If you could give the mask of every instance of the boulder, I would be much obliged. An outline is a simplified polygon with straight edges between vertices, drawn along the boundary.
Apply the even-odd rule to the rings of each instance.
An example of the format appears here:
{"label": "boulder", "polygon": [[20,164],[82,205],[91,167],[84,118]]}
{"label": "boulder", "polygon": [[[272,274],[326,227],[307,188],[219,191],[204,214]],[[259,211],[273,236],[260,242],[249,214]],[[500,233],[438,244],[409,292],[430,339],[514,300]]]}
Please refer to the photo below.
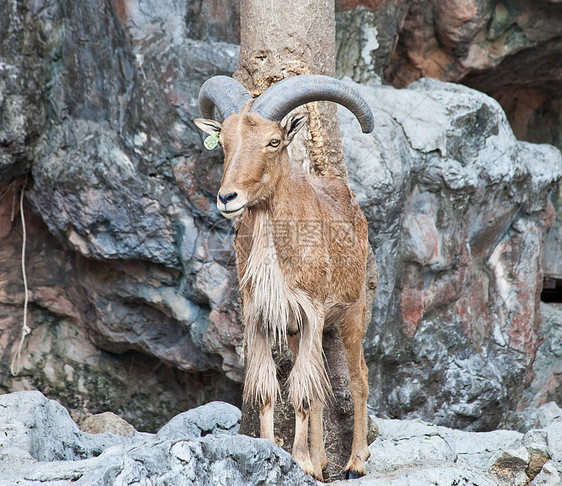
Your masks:
{"label": "boulder", "polygon": [[541,309],[543,324],[541,331],[542,344],[538,348],[535,361],[533,365],[533,377],[523,394],[519,408],[540,407],[541,417],[536,418],[541,421],[548,420],[548,416],[552,414],[561,417],[562,411],[557,404],[562,404],[562,307],[558,305],[541,303]]}
{"label": "boulder", "polygon": [[102,1],[80,6],[64,0],[54,0],[24,8],[0,8],[0,145],[0,320],[5,331],[0,339],[2,362],[11,363],[19,342],[24,298],[21,265],[23,223],[18,204],[23,190],[26,234],[26,269],[30,303],[28,320],[31,331],[24,344],[18,377],[12,377],[7,367],[0,369],[0,385],[3,391],[38,388],[68,404],[76,418],[112,409],[141,430],[156,430],[177,413],[213,399],[224,399],[239,405],[241,393],[241,334],[236,313],[238,307],[232,256],[224,224],[211,202],[219,174],[218,156],[204,155],[200,135],[191,120],[198,111],[196,100],[200,85],[208,76],[232,72],[236,65],[238,46],[219,42],[209,44],[189,38],[187,27],[181,20],[192,6],[183,1],[153,9],[133,5],[123,12]]}
{"label": "boulder", "polygon": [[[108,447],[121,444],[130,445],[144,441],[147,435],[138,433],[128,437],[118,434],[89,434],[81,432],[64,407],[53,400],[48,399],[38,391],[27,391],[8,394],[0,396],[0,419],[1,437],[0,448],[4,454],[10,450],[12,456],[15,454],[23,458],[30,457],[36,462],[73,461],[97,456]],[[18,464],[14,462],[12,467],[19,468]]]}
{"label": "boulder", "polygon": [[490,473],[501,482],[507,485],[518,486],[524,486],[528,484],[529,478],[526,473],[527,468],[529,467],[530,457],[528,450],[523,446],[515,450],[508,449],[501,452],[496,458],[490,469]]}
{"label": "boulder", "polygon": [[153,484],[225,484],[234,485],[257,484],[315,484],[314,480],[303,472],[290,455],[269,441],[236,435],[241,412],[230,404],[214,402],[178,415],[162,428],[158,434],[145,434],[136,432],[127,438],[117,432],[91,434],[80,431],[64,407],[46,398],[39,392],[18,392],[0,397],[0,456],[2,460],[0,470],[0,486],[42,484],[48,485]]}
{"label": "boulder", "polygon": [[550,456],[550,452],[548,446],[548,435],[546,431],[542,430],[533,430],[526,433],[522,440],[522,443],[529,455],[529,460],[525,470],[526,474],[530,479],[534,479],[541,471],[545,463],[549,462]]}
{"label": "boulder", "polygon": [[540,429],[545,428],[558,421],[562,421],[562,409],[554,402],[549,402],[537,408],[533,407],[528,407],[522,410],[509,413],[503,424],[504,428],[516,430],[525,433],[532,429]]}
{"label": "boulder", "polygon": [[[562,469],[558,459],[560,452],[557,447],[560,432],[556,420],[541,429],[533,429],[524,435],[516,431],[500,430],[485,432],[470,432],[452,429],[416,420],[392,420],[376,418],[381,434],[370,447],[371,456],[367,462],[367,475],[356,482],[366,486],[439,485],[512,486],[518,484],[536,484],[553,485],[558,483]],[[345,481],[334,481],[333,485],[344,486]]]}
{"label": "boulder", "polygon": [[232,405],[221,402],[212,402],[179,414],[171,420],[158,431],[157,436],[159,440],[178,440],[188,437],[193,438],[204,437],[210,434],[215,435],[233,435],[238,433],[240,426],[241,413],[239,409]]}
{"label": "boulder", "polygon": [[287,452],[263,439],[254,439],[244,436],[227,436],[221,437],[209,436],[202,439],[153,442],[129,448],[111,447],[95,458],[78,461],[39,463],[0,475],[0,486],[20,485],[27,486],[39,484],[58,486],[66,485],[95,486],[106,484],[135,485],[140,484],[176,484],[189,485],[212,484],[226,484],[230,486],[240,486],[250,484],[293,484],[314,485],[315,481],[304,473]]}
{"label": "boulder", "polygon": [[421,417],[434,423],[472,430],[495,429],[509,409],[517,406],[542,337],[539,298],[542,289],[541,261],[544,238],[554,219],[549,197],[562,173],[562,159],[555,147],[517,142],[498,103],[490,97],[462,86],[426,79],[402,89],[357,86],[375,112],[375,133],[367,139],[357,132],[352,116],[343,108],[339,112],[351,185],[369,221],[370,238],[381,274],[371,323],[365,341],[366,358],[370,371],[370,407],[383,416],[406,418]]}
{"label": "boulder", "polygon": [[87,433],[91,434],[112,433],[122,435],[126,437],[130,437],[134,435],[136,431],[133,427],[124,420],[112,412],[105,412],[103,413],[89,416],[84,419],[80,425],[80,430]]}
{"label": "boulder", "polygon": [[530,486],[556,486],[560,484],[562,480],[561,476],[554,466],[552,462],[548,462],[543,465],[540,473],[531,481]]}

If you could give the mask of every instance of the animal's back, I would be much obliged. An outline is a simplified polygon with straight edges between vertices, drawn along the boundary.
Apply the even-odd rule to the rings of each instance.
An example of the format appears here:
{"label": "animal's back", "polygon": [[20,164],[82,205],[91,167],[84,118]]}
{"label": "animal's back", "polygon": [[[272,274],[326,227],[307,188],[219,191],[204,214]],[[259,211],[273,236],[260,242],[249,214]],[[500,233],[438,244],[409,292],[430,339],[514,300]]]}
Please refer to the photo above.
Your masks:
{"label": "animal's back", "polygon": [[366,220],[352,192],[342,179],[335,177],[311,177],[310,181],[319,201],[325,226],[324,230],[326,243],[326,250],[331,263],[330,294],[330,299],[338,303],[351,303],[356,301],[364,290],[364,286],[366,270],[366,254],[368,242],[368,229]]}

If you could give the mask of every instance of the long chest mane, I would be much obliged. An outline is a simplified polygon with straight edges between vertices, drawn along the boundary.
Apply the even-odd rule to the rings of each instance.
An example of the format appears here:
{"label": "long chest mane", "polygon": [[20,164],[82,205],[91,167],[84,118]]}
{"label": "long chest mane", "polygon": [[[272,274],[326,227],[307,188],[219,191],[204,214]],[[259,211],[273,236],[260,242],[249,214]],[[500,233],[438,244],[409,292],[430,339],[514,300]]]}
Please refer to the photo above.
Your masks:
{"label": "long chest mane", "polygon": [[294,332],[302,326],[303,317],[309,321],[314,313],[309,299],[303,291],[290,288],[281,268],[274,240],[273,229],[273,224],[266,211],[257,211],[254,217],[251,239],[251,245],[245,245],[246,250],[250,247],[243,270],[243,274],[239,275],[239,282],[244,298],[244,314],[247,325],[257,326],[271,335],[280,344],[286,342],[287,331]]}

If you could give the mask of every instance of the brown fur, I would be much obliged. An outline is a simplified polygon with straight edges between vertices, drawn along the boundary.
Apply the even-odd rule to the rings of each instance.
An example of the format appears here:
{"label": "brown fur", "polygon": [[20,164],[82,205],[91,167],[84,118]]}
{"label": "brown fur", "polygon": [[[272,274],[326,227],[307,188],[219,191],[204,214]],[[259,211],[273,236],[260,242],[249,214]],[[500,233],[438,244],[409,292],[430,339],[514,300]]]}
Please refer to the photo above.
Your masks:
{"label": "brown fur", "polygon": [[[261,436],[273,439],[273,405],[280,394],[271,349],[271,343],[286,344],[288,335],[298,333],[299,338],[291,347],[296,359],[288,380],[289,394],[296,411],[295,438],[292,454],[306,472],[321,480],[326,461],[322,435],[322,406],[331,391],[322,353],[322,332],[326,325],[336,325],[342,337],[350,375],[355,418],[352,452],[346,469],[364,475],[364,462],[370,456],[366,440],[367,420],[366,401],[368,392],[367,373],[362,346],[364,334],[366,256],[368,241],[366,220],[348,186],[340,178],[308,176],[290,160],[286,148],[303,121],[296,116],[289,118],[285,124],[266,120],[254,113],[248,113],[248,108],[227,118],[222,125],[220,140],[225,153],[225,168],[219,195],[238,194],[232,203],[217,205],[226,217],[231,212],[237,215],[235,247],[239,280],[244,308],[244,331],[247,353],[244,399],[255,401],[260,406]],[[311,451],[308,446],[308,426],[309,414],[311,423]],[[267,144],[272,140],[279,140],[278,148]]]}

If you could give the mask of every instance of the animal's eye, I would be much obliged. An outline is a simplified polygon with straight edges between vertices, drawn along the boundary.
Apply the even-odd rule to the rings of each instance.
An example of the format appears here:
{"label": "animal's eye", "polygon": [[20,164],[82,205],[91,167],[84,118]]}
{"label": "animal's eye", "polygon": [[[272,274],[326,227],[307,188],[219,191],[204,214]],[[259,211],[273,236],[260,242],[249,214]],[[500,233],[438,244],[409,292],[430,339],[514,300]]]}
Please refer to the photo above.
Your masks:
{"label": "animal's eye", "polygon": [[268,146],[274,147],[274,148],[279,146],[281,142],[279,139],[274,139],[276,138],[269,140]]}

